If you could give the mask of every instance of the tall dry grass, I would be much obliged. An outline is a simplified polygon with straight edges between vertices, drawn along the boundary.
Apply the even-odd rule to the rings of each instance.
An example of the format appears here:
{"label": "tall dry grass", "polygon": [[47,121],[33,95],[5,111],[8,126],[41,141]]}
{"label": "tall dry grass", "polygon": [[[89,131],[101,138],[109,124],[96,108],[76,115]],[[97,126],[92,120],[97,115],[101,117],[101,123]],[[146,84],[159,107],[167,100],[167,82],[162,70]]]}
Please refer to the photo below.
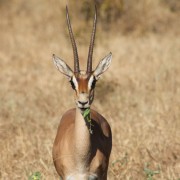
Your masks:
{"label": "tall dry grass", "polygon": [[[135,180],[148,179],[147,168],[153,173],[156,169],[160,174],[154,174],[152,179],[177,180],[180,176],[180,98],[180,37],[178,16],[180,12],[173,9],[172,1],[147,1],[146,10],[143,10],[141,1],[129,1],[124,6],[129,7],[133,2],[132,9],[126,10],[117,23],[112,23],[108,31],[103,31],[103,26],[98,28],[93,62],[95,66],[101,58],[105,56],[111,50],[113,54],[113,61],[111,67],[99,81],[96,90],[96,96],[93,106],[107,118],[112,128],[113,136],[113,146],[109,168],[108,178],[114,180],[124,179]],[[50,57],[54,53],[63,58],[72,66],[72,52],[66,29],[64,12],[66,1],[37,1],[33,0],[28,2],[23,0],[5,1],[0,0],[0,68],[0,144],[1,150],[0,165],[0,179],[6,180],[13,179],[27,179],[32,172],[40,171],[43,179],[58,179],[52,161],[51,152],[53,142],[61,115],[68,109],[74,106],[72,91],[67,81],[54,67]],[[78,40],[80,60],[83,67],[85,67],[89,40],[91,30],[83,26],[84,21],[77,21],[74,14],[76,10],[69,2],[72,13],[72,23]],[[152,25],[156,25],[159,30],[153,30]],[[140,17],[141,11],[147,12]],[[81,33],[79,27],[85,28]],[[127,21],[135,17],[134,21]],[[89,28],[92,22],[88,22]]]}

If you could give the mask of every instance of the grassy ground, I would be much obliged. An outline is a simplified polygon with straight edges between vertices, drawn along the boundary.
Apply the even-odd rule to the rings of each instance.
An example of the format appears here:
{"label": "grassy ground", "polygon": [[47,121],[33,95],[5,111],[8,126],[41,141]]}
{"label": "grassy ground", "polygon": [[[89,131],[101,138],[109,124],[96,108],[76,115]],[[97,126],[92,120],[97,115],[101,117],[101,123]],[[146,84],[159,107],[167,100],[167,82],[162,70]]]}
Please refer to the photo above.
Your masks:
{"label": "grassy ground", "polygon": [[[95,100],[93,106],[107,118],[112,128],[113,136],[113,146],[109,169],[109,179],[116,180],[142,180],[146,179],[178,180],[180,176],[180,52],[180,35],[177,12],[168,10],[167,5],[161,6],[157,4],[159,11],[150,19],[158,30],[154,30],[150,24],[143,21],[135,21],[138,23],[130,26],[131,31],[127,34],[128,14],[123,17],[122,30],[114,31],[122,26],[113,24],[112,31],[105,32],[98,28],[94,59],[94,67],[99,60],[112,50],[113,60],[110,68],[97,84]],[[68,109],[74,106],[72,91],[67,81],[56,69],[51,61],[51,57],[53,53],[65,59],[68,64],[72,65],[72,52],[70,43],[67,37],[64,15],[64,10],[66,2],[35,0],[28,2],[22,0],[6,1],[0,0],[0,7],[0,83],[0,155],[0,179],[6,180],[13,179],[27,179],[30,174],[37,171],[41,172],[42,179],[59,179],[53,165],[51,152],[60,116]],[[79,35],[79,52],[81,64],[85,67],[85,61],[87,56],[88,44]],[[90,29],[83,32],[89,39]],[[73,22],[74,28],[78,29],[78,23]],[[171,20],[168,25],[167,17]]]}

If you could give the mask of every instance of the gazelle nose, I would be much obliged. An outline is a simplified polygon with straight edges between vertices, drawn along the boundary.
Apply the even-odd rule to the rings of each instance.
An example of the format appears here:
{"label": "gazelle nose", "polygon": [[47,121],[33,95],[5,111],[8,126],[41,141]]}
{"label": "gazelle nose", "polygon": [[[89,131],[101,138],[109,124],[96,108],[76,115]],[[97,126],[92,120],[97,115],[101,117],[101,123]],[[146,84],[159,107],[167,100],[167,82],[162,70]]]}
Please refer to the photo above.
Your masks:
{"label": "gazelle nose", "polygon": [[84,106],[85,105],[89,102],[88,101],[84,102],[78,101],[78,103]]}

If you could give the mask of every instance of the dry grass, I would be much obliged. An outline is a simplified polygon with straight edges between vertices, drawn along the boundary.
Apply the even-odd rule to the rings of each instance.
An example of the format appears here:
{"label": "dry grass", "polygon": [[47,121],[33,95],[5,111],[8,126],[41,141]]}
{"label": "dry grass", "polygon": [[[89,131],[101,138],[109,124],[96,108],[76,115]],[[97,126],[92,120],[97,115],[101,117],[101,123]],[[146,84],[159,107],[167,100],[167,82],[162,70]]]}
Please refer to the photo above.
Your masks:
{"label": "dry grass", "polygon": [[[174,24],[166,27],[168,32],[159,33],[152,31],[136,36],[129,34],[125,36],[121,33],[101,32],[99,28],[94,56],[94,65],[111,50],[113,54],[113,60],[112,65],[97,85],[96,99],[93,106],[97,108],[110,122],[113,134],[113,148],[111,156],[109,171],[109,179],[136,180],[149,179],[143,170],[148,162],[150,170],[160,170],[159,174],[154,175],[152,179],[177,180],[180,176],[180,60],[180,38],[179,27]],[[72,65],[72,55],[71,46],[65,34],[64,17],[62,10],[67,2],[47,1],[39,1],[33,0],[28,3],[23,0],[14,0],[13,3],[0,0],[0,65],[1,69],[0,76],[0,144],[1,150],[0,165],[0,179],[6,180],[13,179],[27,179],[32,172],[40,171],[43,179],[58,179],[53,164],[51,154],[52,146],[60,116],[68,109],[74,106],[72,91],[65,78],[57,72],[51,61],[51,56],[54,52]],[[83,66],[85,66],[83,59],[86,59],[87,45],[80,43],[79,51]],[[168,12],[170,18],[174,18],[176,14]]]}

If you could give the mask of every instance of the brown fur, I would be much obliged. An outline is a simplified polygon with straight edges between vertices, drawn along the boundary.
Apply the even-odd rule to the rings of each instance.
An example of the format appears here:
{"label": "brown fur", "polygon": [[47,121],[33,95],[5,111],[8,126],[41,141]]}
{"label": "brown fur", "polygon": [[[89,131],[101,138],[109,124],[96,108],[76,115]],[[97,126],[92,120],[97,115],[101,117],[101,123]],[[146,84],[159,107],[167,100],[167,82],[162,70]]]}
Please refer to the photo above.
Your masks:
{"label": "brown fur", "polygon": [[[84,160],[87,161],[85,174],[89,175],[92,174],[97,174],[98,179],[107,180],[107,172],[110,153],[111,152],[112,142],[111,130],[109,125],[107,121],[100,114],[94,110],[91,110],[91,116],[93,127],[93,134],[88,133],[90,140],[90,148],[88,156],[84,157]],[[54,164],[59,175],[64,179],[70,174],[72,174],[76,168],[78,162],[76,162],[79,155],[81,159],[81,154],[75,153],[75,144],[76,144],[74,136],[75,136],[75,124],[78,119],[76,119],[76,114],[77,109],[71,109],[64,114],[60,122],[57,133],[54,143],[53,152],[53,156]],[[88,128],[86,125],[87,130],[88,132]],[[83,131],[82,134],[83,137]]]}
{"label": "brown fur", "polygon": [[88,74],[78,74],[77,76],[76,74],[76,78],[78,83],[78,91],[81,92],[88,93],[88,82],[91,74],[87,75]]}

